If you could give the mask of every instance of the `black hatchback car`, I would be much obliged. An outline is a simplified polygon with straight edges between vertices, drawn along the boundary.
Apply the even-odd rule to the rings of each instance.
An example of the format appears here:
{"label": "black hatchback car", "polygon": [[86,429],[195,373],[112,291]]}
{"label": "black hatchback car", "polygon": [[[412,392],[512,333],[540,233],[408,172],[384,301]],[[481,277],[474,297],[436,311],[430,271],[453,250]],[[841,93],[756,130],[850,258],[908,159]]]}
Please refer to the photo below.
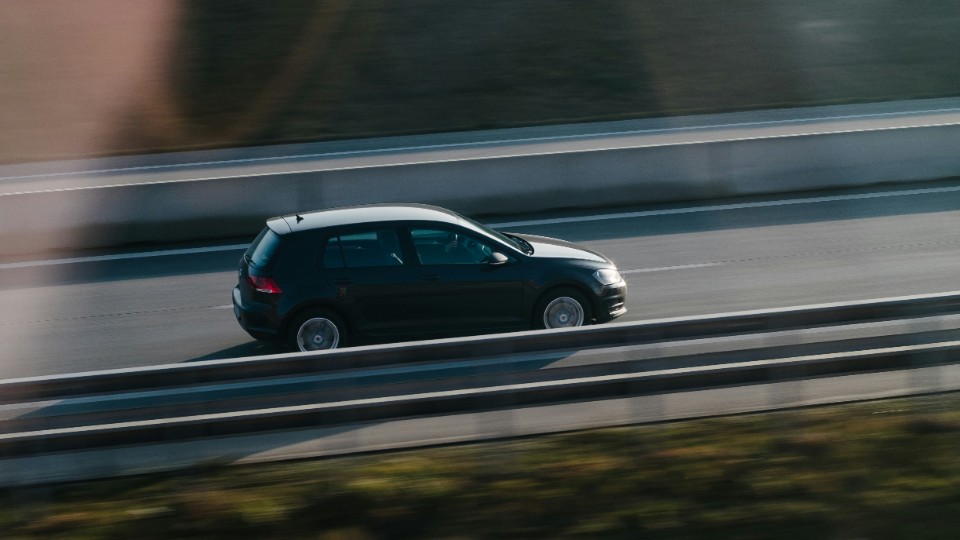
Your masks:
{"label": "black hatchback car", "polygon": [[625,313],[626,285],[611,259],[564,241],[538,236],[499,233],[453,212],[433,206],[409,204],[356,206],[272,218],[239,261],[239,283],[233,292],[234,312],[241,326],[256,339],[282,341],[291,349],[304,351],[336,348],[355,344],[469,335],[524,329],[570,327],[610,320]]}

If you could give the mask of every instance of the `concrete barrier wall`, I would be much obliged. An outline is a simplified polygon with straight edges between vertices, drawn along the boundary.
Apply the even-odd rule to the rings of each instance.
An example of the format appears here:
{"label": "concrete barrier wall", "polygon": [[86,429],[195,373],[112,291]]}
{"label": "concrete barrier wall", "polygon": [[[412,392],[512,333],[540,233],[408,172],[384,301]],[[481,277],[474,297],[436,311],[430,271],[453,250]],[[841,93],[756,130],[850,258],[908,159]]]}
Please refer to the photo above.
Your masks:
{"label": "concrete barrier wall", "polygon": [[267,217],[299,211],[373,202],[418,202],[436,204],[472,215],[526,213],[553,209],[596,207],[858,186],[888,182],[928,180],[960,176],[960,125],[935,126],[733,140],[677,143],[618,149],[595,149],[536,155],[477,157],[464,160],[353,168],[303,173],[266,174],[206,180],[7,194],[0,195],[0,257],[56,250],[103,247],[143,242],[163,242],[241,237],[255,234]]}

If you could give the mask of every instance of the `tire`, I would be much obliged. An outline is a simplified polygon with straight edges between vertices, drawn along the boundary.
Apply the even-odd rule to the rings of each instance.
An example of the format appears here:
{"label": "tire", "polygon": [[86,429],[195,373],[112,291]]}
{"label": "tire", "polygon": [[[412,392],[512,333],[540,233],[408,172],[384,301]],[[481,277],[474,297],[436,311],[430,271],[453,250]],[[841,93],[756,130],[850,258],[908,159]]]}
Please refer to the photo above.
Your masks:
{"label": "tire", "polygon": [[574,289],[568,288],[560,288],[547,293],[538,302],[533,315],[533,327],[541,329],[546,328],[553,328],[576,327],[589,324],[592,315],[590,305],[582,294]]}
{"label": "tire", "polygon": [[296,318],[289,328],[286,346],[293,351],[310,351],[334,349],[346,346],[347,338],[346,327],[341,318],[329,310],[315,309],[306,312]]}

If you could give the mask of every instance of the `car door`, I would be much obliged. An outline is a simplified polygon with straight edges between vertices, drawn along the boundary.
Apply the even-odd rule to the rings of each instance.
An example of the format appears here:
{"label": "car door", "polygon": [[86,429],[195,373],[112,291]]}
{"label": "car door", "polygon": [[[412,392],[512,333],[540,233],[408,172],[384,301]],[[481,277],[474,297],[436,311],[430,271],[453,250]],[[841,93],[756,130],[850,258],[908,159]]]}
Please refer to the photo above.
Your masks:
{"label": "car door", "polygon": [[346,315],[361,339],[405,336],[415,331],[417,323],[408,316],[408,300],[417,294],[419,278],[400,246],[397,227],[380,225],[373,227],[339,231],[327,237],[322,249],[320,265],[323,276],[336,290],[336,302]]}
{"label": "car door", "polygon": [[467,335],[526,327],[521,311],[521,275],[516,258],[497,266],[490,263],[492,253],[505,251],[489,239],[484,239],[467,230],[450,226],[425,225],[408,227],[408,237],[412,246],[416,273],[419,281],[419,292],[410,305],[410,315],[418,320],[428,335]]}

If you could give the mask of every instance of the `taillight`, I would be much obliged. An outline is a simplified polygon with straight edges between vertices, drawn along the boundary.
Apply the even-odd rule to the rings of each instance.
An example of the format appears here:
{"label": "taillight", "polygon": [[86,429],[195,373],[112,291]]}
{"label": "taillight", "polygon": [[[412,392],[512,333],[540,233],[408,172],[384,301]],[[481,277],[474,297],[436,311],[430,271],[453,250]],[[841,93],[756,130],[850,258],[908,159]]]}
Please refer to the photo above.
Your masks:
{"label": "taillight", "polygon": [[270,294],[282,294],[282,290],[273,278],[248,275],[248,279],[253,287],[255,291]]}

